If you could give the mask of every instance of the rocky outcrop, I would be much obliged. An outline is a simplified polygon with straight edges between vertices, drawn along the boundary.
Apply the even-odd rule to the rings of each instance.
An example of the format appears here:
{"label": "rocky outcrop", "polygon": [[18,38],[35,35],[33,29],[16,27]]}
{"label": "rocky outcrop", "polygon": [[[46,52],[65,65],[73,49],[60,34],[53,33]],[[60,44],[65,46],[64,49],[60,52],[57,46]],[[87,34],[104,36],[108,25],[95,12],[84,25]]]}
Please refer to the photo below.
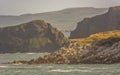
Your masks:
{"label": "rocky outcrop", "polygon": [[116,6],[118,7],[111,7],[108,11],[108,12],[102,15],[98,15],[94,17],[90,18],[86,18],[82,21],[78,23],[77,28],[73,31],[71,33],[70,38],[82,38],[87,37],[92,34],[100,32],[113,30],[120,29],[120,6]]}
{"label": "rocky outcrop", "polygon": [[[70,44],[72,45],[70,45],[67,47],[63,47],[61,48],[57,51],[48,55],[43,56],[36,59],[33,59],[29,61],[22,60],[18,61],[20,60],[16,61],[18,60],[11,62],[6,63],[8,64],[31,64],[29,65],[36,64],[72,64],[73,63],[74,64],[78,62],[75,60],[78,60],[77,55],[78,53],[79,55],[78,51],[79,52],[76,48],[77,48],[77,44]],[[75,42],[74,43],[76,42],[75,41],[71,41],[71,43]]]}
{"label": "rocky outcrop", "polygon": [[89,47],[87,51],[86,49],[86,53],[82,54],[81,60],[80,63],[92,64],[96,63],[94,64],[109,64],[116,63],[120,63],[120,38],[109,38],[107,39],[98,41],[93,44],[91,48],[90,46],[90,50]]}
{"label": "rocky outcrop", "polygon": [[24,52],[53,52],[60,48],[62,46],[67,45],[68,41],[67,38],[64,37],[63,33],[58,30],[55,28],[50,25],[52,24],[47,23],[42,20],[36,20],[26,23],[20,25],[7,27],[3,28],[0,28],[0,53],[7,53]]}
{"label": "rocky outcrop", "polygon": [[40,57],[37,59],[33,59],[29,61],[23,61],[25,60],[20,61],[8,62],[11,64],[81,64],[79,63],[88,64],[107,64],[120,63],[120,30],[115,30],[117,31],[112,31],[99,33],[92,35],[87,38],[83,39],[77,39],[71,40],[69,46],[60,48],[59,50],[55,52],[48,55],[42,56],[44,57]]}

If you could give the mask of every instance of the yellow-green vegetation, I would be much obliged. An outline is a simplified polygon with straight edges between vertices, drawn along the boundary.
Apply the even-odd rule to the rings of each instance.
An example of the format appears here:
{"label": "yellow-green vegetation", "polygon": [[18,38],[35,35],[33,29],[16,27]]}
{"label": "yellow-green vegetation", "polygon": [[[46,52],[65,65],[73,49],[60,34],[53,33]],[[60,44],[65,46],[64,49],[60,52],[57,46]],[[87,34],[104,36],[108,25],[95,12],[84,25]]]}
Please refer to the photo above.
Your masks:
{"label": "yellow-green vegetation", "polygon": [[115,38],[120,37],[120,30],[115,30],[113,31],[102,32],[94,34],[93,34],[86,38],[78,39],[71,39],[72,42],[75,42],[81,45],[81,47],[90,46],[94,41],[98,41],[110,38],[111,37]]}
{"label": "yellow-green vegetation", "polygon": [[51,52],[55,51],[59,48],[65,45],[66,45],[67,41],[68,41],[66,37],[64,37],[63,33],[56,29],[57,28],[52,27],[52,25],[43,21],[44,20],[36,20],[29,22],[14,26],[11,26],[3,28],[0,29],[0,51],[1,53],[18,52]]}
{"label": "yellow-green vegetation", "polygon": [[71,40],[68,46],[66,47],[63,46],[59,49],[53,53],[40,57],[37,59],[33,59],[29,61],[20,61],[12,62],[13,63],[33,64],[71,64],[88,63],[113,63],[120,62],[119,60],[120,56],[119,52],[120,44],[120,30],[113,30],[115,31],[110,31],[97,33],[89,36],[89,37],[81,39],[71,39]]}
{"label": "yellow-green vegetation", "polygon": [[29,40],[31,45],[35,48],[39,48],[51,43],[53,42],[48,38],[44,37],[45,38],[32,38]]}

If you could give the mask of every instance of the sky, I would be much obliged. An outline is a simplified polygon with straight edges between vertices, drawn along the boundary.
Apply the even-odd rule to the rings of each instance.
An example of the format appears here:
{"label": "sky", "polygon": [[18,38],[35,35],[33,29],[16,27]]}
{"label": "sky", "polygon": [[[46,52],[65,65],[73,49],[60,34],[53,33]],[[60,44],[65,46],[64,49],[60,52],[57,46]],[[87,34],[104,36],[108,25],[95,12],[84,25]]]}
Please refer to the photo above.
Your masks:
{"label": "sky", "polygon": [[44,12],[53,11],[59,10],[67,8],[80,7],[91,7],[102,8],[115,6],[119,6],[120,4],[120,0],[0,0],[0,15],[19,15],[27,13],[40,13]]}

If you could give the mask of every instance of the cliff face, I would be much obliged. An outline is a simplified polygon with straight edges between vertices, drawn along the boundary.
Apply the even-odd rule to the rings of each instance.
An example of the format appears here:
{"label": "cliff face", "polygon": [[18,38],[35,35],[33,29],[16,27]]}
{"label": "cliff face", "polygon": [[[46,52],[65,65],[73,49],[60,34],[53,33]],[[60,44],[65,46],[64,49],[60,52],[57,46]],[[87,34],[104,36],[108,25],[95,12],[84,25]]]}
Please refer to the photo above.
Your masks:
{"label": "cliff face", "polygon": [[99,33],[95,34],[92,35],[87,38],[81,39],[71,39],[70,43],[68,47],[63,47],[61,48],[57,51],[48,55],[42,56],[44,57],[40,57],[37,59],[33,59],[29,61],[23,61],[25,60],[19,61],[10,62],[10,63],[15,64],[77,64],[81,63],[86,64],[107,64],[120,63],[120,30],[115,30],[117,31],[112,31]]}
{"label": "cliff face", "polygon": [[59,48],[60,48],[60,47],[65,45],[66,42],[67,44],[67,40],[62,33],[55,28],[53,27],[49,24],[41,20],[35,20],[28,23],[25,23],[20,25],[7,27],[3,28],[0,28],[0,53],[7,53],[11,52],[9,53],[20,52],[52,52]]}
{"label": "cliff face", "polygon": [[94,43],[93,42],[92,48],[91,46],[89,50],[85,50],[88,52],[84,53],[84,55],[80,58],[82,58],[80,62],[83,63],[92,64],[96,63],[94,64],[98,63],[96,64],[107,64],[116,63],[120,63],[120,38],[109,38],[107,39],[98,41]]}
{"label": "cliff face", "polygon": [[111,7],[108,11],[108,12],[102,15],[100,15],[90,18],[85,18],[83,21],[79,22],[77,28],[73,31],[71,33],[70,38],[83,38],[89,36],[91,34],[97,33],[98,32],[107,31],[111,30],[120,29],[120,6],[116,6],[118,7]]}

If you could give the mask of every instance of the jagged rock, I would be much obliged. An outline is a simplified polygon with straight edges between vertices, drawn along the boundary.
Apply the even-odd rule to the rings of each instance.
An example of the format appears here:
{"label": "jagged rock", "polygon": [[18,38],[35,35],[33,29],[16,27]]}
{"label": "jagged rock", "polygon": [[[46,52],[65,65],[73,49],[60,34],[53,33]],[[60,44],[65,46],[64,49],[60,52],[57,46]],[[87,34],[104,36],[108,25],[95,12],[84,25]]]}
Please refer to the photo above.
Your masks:
{"label": "jagged rock", "polygon": [[107,64],[120,63],[120,30],[115,30],[117,31],[112,31],[99,33],[91,35],[87,38],[81,39],[74,39],[70,40],[70,42],[69,46],[63,47],[61,48],[57,51],[48,55],[46,55],[42,57],[36,58],[38,59],[33,59],[31,60],[26,62],[26,61],[20,61],[12,62],[12,64],[21,63],[25,64],[77,64],[81,63],[88,64]]}
{"label": "jagged rock", "polygon": [[83,21],[79,22],[75,30],[71,32],[70,38],[82,38],[87,37],[92,34],[105,31],[115,30],[119,30],[120,28],[120,6],[115,6],[117,7],[112,7],[109,9],[107,13],[100,15],[94,16],[96,17],[89,18],[85,18]]}
{"label": "jagged rock", "polygon": [[109,38],[109,39],[98,41],[94,43],[90,49],[88,49],[88,52],[83,55],[81,61],[80,62],[82,63],[87,63],[88,64],[93,63],[91,64],[95,63],[100,64],[104,64],[119,63],[120,61],[120,38]]}
{"label": "jagged rock", "polygon": [[63,46],[67,45],[68,41],[69,40],[65,37],[64,37],[63,33],[58,30],[55,28],[50,25],[52,24],[47,23],[42,20],[36,20],[26,23],[15,26],[6,27],[4,28],[0,28],[0,53],[7,53],[24,52],[53,52],[60,48],[62,46]]}

